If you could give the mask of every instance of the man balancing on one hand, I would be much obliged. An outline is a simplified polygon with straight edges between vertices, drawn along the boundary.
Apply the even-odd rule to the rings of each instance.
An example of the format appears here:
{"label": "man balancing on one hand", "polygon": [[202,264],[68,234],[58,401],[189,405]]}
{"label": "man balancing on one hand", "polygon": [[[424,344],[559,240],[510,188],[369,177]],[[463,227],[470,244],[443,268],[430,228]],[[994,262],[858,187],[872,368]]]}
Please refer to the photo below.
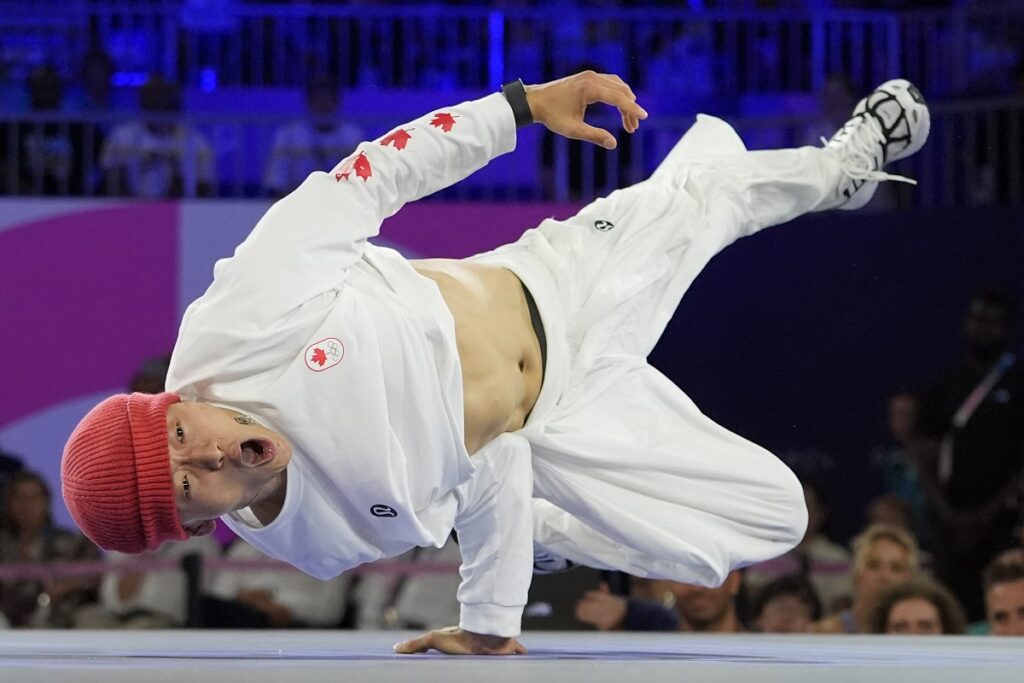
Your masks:
{"label": "man balancing on one hand", "polygon": [[557,134],[615,148],[612,134],[584,123],[585,107],[598,101],[618,108],[627,133],[647,117],[628,85],[616,76],[588,72],[524,89],[519,81],[488,97],[437,111],[365,144],[333,171],[312,173],[300,187],[273,206],[231,257],[216,264],[212,286],[184,314],[164,394],[109,397],[86,415],[68,440],[62,464],[64,500],[83,531],[103,548],[135,553],[211,531],[217,518],[262,551],[322,579],[417,546],[441,546],[455,528],[463,557],[460,625],[396,645],[397,652],[524,653],[516,639],[533,569],[555,570],[575,563],[713,587],[733,569],[777,556],[801,540],[807,519],[801,489],[794,475],[770,453],[715,424],[646,360],[686,289],[713,255],[738,238],[814,210],[861,207],[871,197],[887,163],[917,151],[928,137],[929,113],[917,90],[905,81],[889,81],[856,106],[852,119],[822,148],[748,152],[728,124],[702,115],[648,180],[595,201],[568,221],[546,220],[515,243],[464,260],[411,260],[367,242],[403,204],[450,185],[515,147],[517,127],[536,120]]}

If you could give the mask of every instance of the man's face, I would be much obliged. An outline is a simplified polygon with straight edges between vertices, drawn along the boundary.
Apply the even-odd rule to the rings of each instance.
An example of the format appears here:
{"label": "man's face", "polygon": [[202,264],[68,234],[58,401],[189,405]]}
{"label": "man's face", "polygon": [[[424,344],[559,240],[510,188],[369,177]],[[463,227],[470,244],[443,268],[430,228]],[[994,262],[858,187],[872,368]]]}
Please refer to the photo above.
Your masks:
{"label": "man's face", "polygon": [[855,571],[854,582],[859,599],[873,600],[883,588],[911,578],[913,570],[907,549],[890,539],[882,537],[875,540],[869,547],[861,564]]}
{"label": "man's face", "polygon": [[986,611],[992,635],[1013,636],[1024,636],[1024,578],[1014,581],[999,583],[993,586],[986,595]]}
{"label": "man's face", "polygon": [[685,621],[696,631],[704,630],[722,619],[733,607],[733,599],[739,588],[739,573],[733,572],[719,588],[708,588],[694,585],[672,582],[672,590],[676,599],[676,608]]}
{"label": "man's face", "polygon": [[887,619],[886,628],[886,633],[893,634],[918,635],[942,635],[943,631],[941,616],[937,607],[928,600],[918,597],[911,597],[897,602],[890,608]]}
{"label": "man's face", "polygon": [[211,520],[229,512],[247,507],[255,500],[273,489],[291,458],[290,444],[279,434],[256,424],[245,424],[247,418],[243,414],[203,403],[181,402],[170,405],[167,415],[167,435],[175,497],[183,527],[195,527],[205,520]]}
{"label": "man's face", "polygon": [[43,488],[36,481],[21,481],[12,488],[8,501],[8,513],[12,521],[22,530],[37,530],[45,526],[49,513],[49,500]]}

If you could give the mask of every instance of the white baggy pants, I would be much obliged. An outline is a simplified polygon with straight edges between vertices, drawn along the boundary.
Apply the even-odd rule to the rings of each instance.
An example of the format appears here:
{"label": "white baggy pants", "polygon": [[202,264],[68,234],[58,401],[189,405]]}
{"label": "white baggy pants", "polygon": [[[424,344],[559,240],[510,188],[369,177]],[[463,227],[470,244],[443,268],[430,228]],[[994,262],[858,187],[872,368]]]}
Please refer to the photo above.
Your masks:
{"label": "white baggy pants", "polygon": [[514,243],[473,258],[506,267],[516,273],[536,299],[547,339],[547,364],[542,391],[522,433],[532,450],[534,540],[545,549],[589,566],[621,570],[633,575],[718,586],[732,569],[770,559],[787,551],[803,538],[807,517],[801,486],[791,471],[768,451],[728,431],[703,415],[682,391],[646,361],[689,285],[715,254],[738,238],[809,212],[835,206],[841,171],[833,154],[818,147],[748,153],[733,129],[721,120],[702,115],[648,180],[593,202],[568,221],[547,220]]}

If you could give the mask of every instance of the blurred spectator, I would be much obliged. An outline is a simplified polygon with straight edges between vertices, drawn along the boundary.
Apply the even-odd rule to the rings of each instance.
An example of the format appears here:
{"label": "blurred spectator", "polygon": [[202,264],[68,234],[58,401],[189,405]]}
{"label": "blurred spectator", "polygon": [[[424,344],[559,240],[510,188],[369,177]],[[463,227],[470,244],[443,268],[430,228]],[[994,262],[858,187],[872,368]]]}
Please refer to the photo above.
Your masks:
{"label": "blurred spectator", "polygon": [[45,64],[33,70],[28,77],[27,86],[33,118],[17,126],[17,139],[20,143],[18,192],[38,195],[80,194],[82,190],[81,125],[57,120],[63,101],[64,88],[60,75],[54,67]]}
{"label": "blurred spectator", "polygon": [[987,562],[1001,550],[1012,544],[1020,510],[1020,497],[1024,492],[1024,458],[1024,373],[1009,347],[1015,305],[1005,294],[986,289],[974,295],[964,322],[967,352],[964,358],[936,382],[923,399],[914,446],[920,465],[922,487],[927,497],[936,539],[944,539],[934,547],[936,575],[955,593],[972,621],[984,614],[980,575]]}
{"label": "blurred spectator", "polygon": [[808,513],[808,525],[804,538],[794,549],[782,556],[747,568],[746,584],[755,592],[772,580],[795,574],[806,576],[814,587],[827,615],[850,598],[853,589],[850,576],[851,555],[845,548],[831,541],[823,531],[828,517],[828,509],[820,493],[820,486],[806,480],[802,482]]}
{"label": "blurred spectator", "polygon": [[599,589],[587,592],[577,604],[576,613],[577,619],[600,630],[661,631],[679,631],[703,633],[733,633],[746,631],[738,615],[736,601],[742,588],[743,574],[739,569],[730,573],[722,585],[715,589],[665,580],[649,581],[650,595],[661,596],[660,602],[610,594],[607,584],[602,584]]}
{"label": "blurred spectator", "polygon": [[888,587],[879,596],[871,616],[871,633],[879,634],[926,635],[963,635],[966,631],[966,620],[962,609],[956,599],[946,588],[934,581],[923,577],[917,577],[908,581]]}
{"label": "blurred spectator", "polygon": [[82,112],[99,113],[108,112],[114,108],[112,99],[113,87],[114,63],[110,56],[103,49],[92,49],[84,54],[81,61],[80,76],[81,82],[80,87],[75,94],[75,109]]}
{"label": "blurred spectator", "polygon": [[[0,563],[37,562],[56,562],[99,559],[99,550],[83,537],[53,526],[51,515],[51,496],[49,487],[40,475],[23,469],[13,476],[3,491],[0,536]],[[74,624],[76,612],[96,599],[96,578],[60,578],[47,581],[33,579],[2,582],[0,586],[0,609],[13,627],[66,628]]]}
{"label": "blurred spectator", "polygon": [[[185,624],[187,616],[187,576],[182,568],[129,573],[109,572],[103,576],[100,592],[101,607],[80,612],[77,622],[79,628],[159,629],[180,627]],[[138,555],[109,552],[106,559],[113,565],[128,563],[141,559],[182,560],[188,555],[195,554],[208,558],[220,556],[220,546],[208,536],[190,538],[184,542],[166,543],[155,551]],[[204,573],[204,593],[209,585],[208,573]]]}
{"label": "blurred spectator", "polygon": [[822,616],[822,606],[813,586],[804,576],[792,575],[777,579],[767,584],[756,594],[751,612],[754,625],[758,631],[766,633],[807,633]]}
{"label": "blurred spectator", "polygon": [[919,570],[919,556],[916,541],[906,530],[897,527],[882,525],[874,525],[869,527],[854,540],[854,556],[853,579],[854,594],[852,608],[826,618],[814,625],[814,631],[820,633],[869,633],[871,628],[871,614],[879,594],[887,587],[910,579]]}
{"label": "blurred spectator", "polygon": [[1016,548],[998,555],[986,568],[983,576],[986,610],[986,615],[992,635],[1007,636],[1024,636],[1024,549]]}
{"label": "blurred spectator", "polygon": [[675,600],[675,608],[681,617],[680,630],[701,633],[728,633],[743,632],[747,630],[739,619],[737,608],[737,599],[742,589],[743,571],[735,570],[727,576],[724,583],[715,589],[665,580],[664,584]]}
{"label": "blurred spectator", "polygon": [[[112,82],[114,71],[114,64],[110,56],[102,49],[91,49],[82,58],[80,72],[80,83],[69,92],[70,109],[85,115],[102,115],[107,114],[115,109],[112,97]],[[107,121],[87,120],[81,123],[81,140],[83,164],[82,168],[84,191],[86,195],[104,194],[106,189],[103,185],[104,175],[101,169],[101,154],[105,141],[111,130],[111,124]]]}
{"label": "blurred spectator", "polygon": [[215,159],[211,145],[201,132],[170,117],[181,112],[180,87],[155,74],[140,90],[140,106],[147,120],[123,123],[113,130],[103,146],[100,163],[107,176],[107,186],[111,193],[152,199],[157,198],[212,196],[215,186]]}
{"label": "blurred spectator", "polygon": [[889,519],[879,518],[870,521],[901,524],[902,515],[906,514],[909,518],[906,524],[922,545],[926,545],[925,540],[929,538],[925,528],[926,512],[924,495],[921,490],[917,465],[912,459],[910,452],[919,405],[919,398],[912,392],[900,390],[888,397],[887,420],[890,443],[875,448],[870,455],[870,466],[877,474],[882,495],[872,504],[880,506],[875,514],[888,515]]}
{"label": "blurred spectator", "polygon": [[458,546],[452,539],[441,548],[426,547],[412,549],[394,560],[416,564],[447,564],[453,567],[451,573],[431,573],[399,575],[384,573],[369,573],[361,575],[350,592],[355,603],[352,624],[358,629],[383,630],[401,629],[430,630],[458,623],[460,610],[456,595],[461,580],[456,567],[462,561]]}
{"label": "blurred spectator", "polygon": [[306,93],[307,116],[303,119],[286,124],[276,132],[264,178],[264,184],[268,192],[277,198],[293,191],[311,172],[328,170],[352,152],[364,138],[362,130],[355,126],[341,121],[339,115],[341,100],[340,88],[335,78],[327,73],[311,76],[307,84]]}
{"label": "blurred spectator", "polygon": [[[211,582],[210,593],[224,600],[237,602],[261,616],[266,625],[273,628],[298,628],[307,627],[328,628],[337,627],[341,622],[345,606],[346,589],[350,579],[344,575],[325,582],[296,571],[224,569],[218,571]],[[239,538],[229,547],[227,558],[241,560],[268,559],[259,550]]]}

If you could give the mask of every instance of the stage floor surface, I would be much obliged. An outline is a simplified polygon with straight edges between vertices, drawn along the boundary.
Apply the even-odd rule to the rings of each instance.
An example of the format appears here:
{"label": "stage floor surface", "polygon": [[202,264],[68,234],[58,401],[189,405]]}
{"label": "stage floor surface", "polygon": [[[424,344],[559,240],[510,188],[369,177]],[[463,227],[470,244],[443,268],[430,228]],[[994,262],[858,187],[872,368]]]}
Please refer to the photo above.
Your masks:
{"label": "stage floor surface", "polygon": [[67,681],[210,683],[232,681],[251,683],[302,683],[313,681],[388,683],[392,681],[498,683],[509,681],[571,683],[739,682],[832,683],[847,681],[917,683],[944,681],[987,683],[1024,680],[1024,638],[964,637],[715,635],[627,633],[533,632],[520,639],[531,653],[513,657],[451,657],[434,653],[412,656],[393,655],[391,645],[415,634],[400,632],[317,631],[176,631],[0,631],[0,681],[7,683]]}

